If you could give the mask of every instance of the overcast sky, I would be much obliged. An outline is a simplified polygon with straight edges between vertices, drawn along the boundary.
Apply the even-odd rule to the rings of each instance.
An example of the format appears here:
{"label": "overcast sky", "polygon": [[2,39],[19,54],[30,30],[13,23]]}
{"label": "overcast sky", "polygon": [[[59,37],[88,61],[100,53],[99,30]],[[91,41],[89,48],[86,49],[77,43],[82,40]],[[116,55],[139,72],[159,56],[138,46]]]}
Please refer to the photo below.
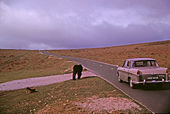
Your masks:
{"label": "overcast sky", "polygon": [[0,48],[2,49],[6,48],[19,49],[59,49],[82,48],[103,47],[114,46],[118,45],[135,43],[155,41],[170,40],[170,0],[0,0]]}

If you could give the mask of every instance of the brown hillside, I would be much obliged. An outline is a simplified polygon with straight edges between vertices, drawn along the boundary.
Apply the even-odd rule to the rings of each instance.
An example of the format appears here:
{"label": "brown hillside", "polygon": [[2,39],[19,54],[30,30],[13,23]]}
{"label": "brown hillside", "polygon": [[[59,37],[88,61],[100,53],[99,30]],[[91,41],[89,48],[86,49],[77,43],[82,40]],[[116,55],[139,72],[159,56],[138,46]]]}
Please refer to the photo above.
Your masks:
{"label": "brown hillside", "polygon": [[62,55],[77,57],[87,58],[90,59],[104,62],[116,65],[118,65],[122,66],[124,60],[128,58],[138,58],[142,57],[147,58],[147,57],[156,59],[160,66],[164,67],[168,67],[170,72],[170,40],[166,41],[154,42],[149,43],[135,44],[129,45],[117,46],[102,48],[81,49],[65,50],[55,50],[49,51],[55,54]]}
{"label": "brown hillside", "polygon": [[75,63],[73,63],[61,58],[52,57],[47,55],[41,54],[39,51],[35,50],[36,51],[30,50],[12,50],[0,49],[0,83],[12,80],[28,78],[35,77],[46,76],[60,74],[68,73],[72,72],[72,68],[74,64]]}

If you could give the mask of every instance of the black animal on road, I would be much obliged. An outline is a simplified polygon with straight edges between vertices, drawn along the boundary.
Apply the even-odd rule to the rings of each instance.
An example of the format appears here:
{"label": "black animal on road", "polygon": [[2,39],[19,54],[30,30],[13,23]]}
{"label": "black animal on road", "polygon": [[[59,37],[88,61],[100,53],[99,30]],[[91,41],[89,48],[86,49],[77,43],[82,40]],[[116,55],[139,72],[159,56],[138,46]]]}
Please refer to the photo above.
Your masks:
{"label": "black animal on road", "polygon": [[73,80],[76,80],[76,73],[78,75],[78,79],[82,78],[81,77],[83,68],[81,64],[77,65],[74,65],[73,70]]}

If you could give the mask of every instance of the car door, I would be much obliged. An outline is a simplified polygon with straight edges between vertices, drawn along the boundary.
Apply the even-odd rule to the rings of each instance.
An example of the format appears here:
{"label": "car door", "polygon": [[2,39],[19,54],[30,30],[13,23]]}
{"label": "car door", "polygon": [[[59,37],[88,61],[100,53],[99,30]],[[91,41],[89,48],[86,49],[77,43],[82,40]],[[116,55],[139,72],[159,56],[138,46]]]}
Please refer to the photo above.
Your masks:
{"label": "car door", "polygon": [[128,77],[130,76],[130,70],[129,72],[131,63],[130,61],[127,61],[126,70],[125,68],[126,74],[125,81],[128,82],[129,81]]}
{"label": "car door", "polygon": [[128,77],[129,65],[129,61],[125,61],[125,62],[120,73],[120,76],[121,80],[128,82],[126,81],[128,81]]}

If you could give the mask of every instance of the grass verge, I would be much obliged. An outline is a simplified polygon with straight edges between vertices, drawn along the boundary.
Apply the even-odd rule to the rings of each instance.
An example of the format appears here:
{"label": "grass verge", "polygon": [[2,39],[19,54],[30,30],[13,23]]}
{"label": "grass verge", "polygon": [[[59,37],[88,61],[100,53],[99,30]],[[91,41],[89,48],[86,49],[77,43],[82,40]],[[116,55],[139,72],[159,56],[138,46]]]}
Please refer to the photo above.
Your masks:
{"label": "grass verge", "polygon": [[41,52],[34,50],[10,50],[0,49],[0,83],[9,81],[13,80],[29,78],[36,77],[46,76],[53,75],[70,73],[72,72],[72,68],[75,63],[65,59],[59,58],[54,57],[42,54],[39,53]]}
{"label": "grass verge", "polygon": [[[101,113],[107,113],[111,111],[106,109],[100,110],[89,110],[88,107],[82,107],[75,104],[86,103],[86,101],[89,101],[89,97],[92,100],[97,100],[111,98],[120,98],[127,99],[124,101],[133,102],[134,102],[120,91],[115,88],[111,85],[109,84],[105,81],[97,77],[90,77],[88,78],[83,78],[79,80],[73,81],[74,80],[70,80],[60,83],[58,83],[46,86],[36,87],[35,88],[38,92],[27,94],[25,89],[18,90],[12,91],[0,92],[0,113],[31,113],[35,112],[40,113],[46,113],[44,112],[53,113],[94,113],[92,112]],[[118,110],[114,110],[114,106],[112,113],[128,113],[126,112],[135,113],[150,113],[150,112],[139,104],[135,103],[138,107],[139,108],[134,108],[134,107],[123,110],[124,109]],[[106,104],[108,103],[104,100],[102,104]],[[121,106],[126,105],[128,104],[121,103]]]}

